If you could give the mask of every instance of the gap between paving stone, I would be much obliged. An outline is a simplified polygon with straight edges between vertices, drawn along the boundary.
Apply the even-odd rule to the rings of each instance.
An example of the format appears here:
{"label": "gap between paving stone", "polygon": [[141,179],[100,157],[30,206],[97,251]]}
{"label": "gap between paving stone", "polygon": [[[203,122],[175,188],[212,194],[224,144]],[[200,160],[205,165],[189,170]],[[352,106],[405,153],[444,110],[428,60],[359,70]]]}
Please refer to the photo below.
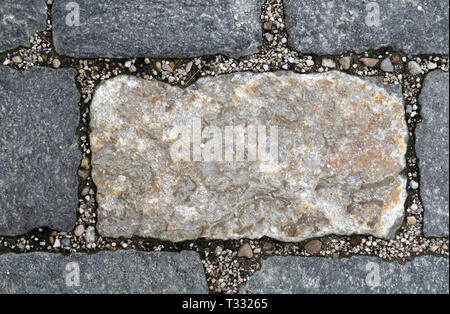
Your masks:
{"label": "gap between paving stone", "polygon": [[[57,55],[53,53],[53,55],[58,57],[62,59],[62,63],[63,67],[76,67],[77,61],[81,59],[73,59],[73,61],[70,61],[70,58]],[[309,73],[309,71],[314,72],[318,71],[320,67],[317,63],[321,57],[319,56],[313,56],[313,58],[315,65],[311,67],[307,72]],[[212,241],[202,240],[196,241],[189,241],[184,244],[181,244],[181,247],[185,245],[189,247],[191,246],[193,242],[202,243],[202,242],[207,245]],[[207,63],[210,62],[214,62],[215,59],[224,59],[224,56],[213,56],[206,59]],[[0,54],[0,60],[6,57],[7,54],[21,50],[22,49],[13,49],[13,50]],[[159,248],[163,242],[152,240],[145,240],[152,242]],[[234,247],[237,248],[238,244],[239,246],[242,241],[233,241],[235,245],[230,244],[230,247]],[[366,55],[364,54],[371,55],[376,55],[376,51],[374,50],[361,55]],[[192,84],[200,75],[198,72],[195,77],[189,84]],[[364,236],[358,236],[356,237],[349,237],[355,239],[364,239]],[[295,66],[293,65],[288,67],[289,70],[295,70]],[[110,63],[115,63],[115,61],[122,62],[126,60],[122,59],[120,60],[114,60]],[[337,56],[325,56],[328,57],[332,57],[333,60],[337,61]],[[171,59],[173,60],[182,62],[186,59]],[[134,74],[129,71],[124,70],[124,74]],[[83,106],[86,108],[89,106],[90,100]],[[294,245],[296,244],[283,243],[279,245]],[[276,244],[276,241],[268,239],[267,241],[271,242]],[[244,57],[239,60],[234,60],[237,62],[248,58]],[[420,56],[424,59],[429,59],[428,56]],[[334,237],[332,235],[324,238],[330,239]],[[49,230],[46,230],[45,233],[55,232]],[[140,61],[144,63],[145,58],[141,58]],[[138,241],[146,241],[143,239],[135,239]],[[51,14],[51,8],[49,5],[49,14]],[[439,55],[432,55],[432,57],[439,57]],[[341,239],[343,237],[336,237],[337,239]],[[357,72],[350,69],[350,72]],[[81,90],[81,85],[77,83]],[[400,53],[401,57],[405,54]],[[260,241],[260,242],[264,242],[264,239]],[[412,152],[413,157],[415,152]],[[17,240],[21,237],[16,237]],[[445,55],[443,57],[448,59]],[[202,60],[206,60],[203,57]],[[35,232],[29,234],[37,233]],[[435,239],[438,241],[440,239]],[[198,246],[203,246],[202,244]],[[264,44],[267,46],[267,43]],[[423,82],[423,79],[420,81]],[[448,243],[448,239],[443,239],[447,240]],[[156,59],[152,59],[152,61],[154,60]],[[383,74],[382,72],[379,74]],[[228,245],[224,245],[225,247]],[[126,242],[121,241],[124,243]],[[263,48],[264,51],[264,45]],[[52,47],[53,49],[53,44]],[[447,66],[448,68],[448,63]],[[83,112],[82,115],[83,117]],[[226,241],[229,242],[231,241]],[[259,241],[254,241],[257,242]]]}

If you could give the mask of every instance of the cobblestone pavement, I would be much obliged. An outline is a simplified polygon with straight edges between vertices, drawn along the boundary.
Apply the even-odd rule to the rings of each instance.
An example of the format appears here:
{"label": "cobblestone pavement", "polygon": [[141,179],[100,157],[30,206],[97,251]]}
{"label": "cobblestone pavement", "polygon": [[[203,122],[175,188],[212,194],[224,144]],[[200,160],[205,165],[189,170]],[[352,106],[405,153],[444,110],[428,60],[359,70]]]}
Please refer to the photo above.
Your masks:
{"label": "cobblestone pavement", "polygon": [[5,0],[0,2],[0,293],[430,293],[449,293],[449,204],[448,200],[449,174],[449,76],[449,1],[391,1],[213,0],[132,0],[125,3],[94,0]]}

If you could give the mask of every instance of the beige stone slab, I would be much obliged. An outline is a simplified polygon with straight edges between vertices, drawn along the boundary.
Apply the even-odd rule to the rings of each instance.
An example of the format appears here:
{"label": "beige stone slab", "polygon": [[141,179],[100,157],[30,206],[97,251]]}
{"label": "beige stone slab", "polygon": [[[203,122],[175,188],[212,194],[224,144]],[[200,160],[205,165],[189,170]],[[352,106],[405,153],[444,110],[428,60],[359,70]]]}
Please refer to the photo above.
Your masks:
{"label": "beige stone slab", "polygon": [[[91,143],[93,155],[93,178],[97,188],[99,231],[104,236],[115,237],[135,235],[177,241],[200,238],[226,239],[270,237],[285,241],[295,241],[331,234],[370,234],[385,238],[392,237],[402,221],[406,196],[406,178],[400,174],[405,167],[406,144],[408,135],[400,87],[383,86],[382,79],[363,79],[339,72],[303,75],[295,73],[280,72],[263,74],[243,73],[204,78],[185,89],[154,81],[147,81],[128,76],[121,76],[104,82],[97,90],[91,106]],[[265,133],[269,141],[267,147],[278,148],[278,153],[268,161],[257,151],[263,147],[263,137],[256,141],[256,159],[251,145],[240,155],[239,139],[245,138],[244,144],[253,143],[252,126],[258,135]],[[235,145],[225,146],[231,142],[225,127],[239,127],[249,132],[231,138]],[[201,129],[193,126],[200,123],[204,134],[201,143],[195,136]],[[278,131],[273,138],[269,136],[272,129]],[[210,150],[214,143],[219,143],[215,150]],[[189,146],[181,145],[188,138]],[[231,161],[238,157],[245,161]],[[230,147],[237,151],[236,157]]]}

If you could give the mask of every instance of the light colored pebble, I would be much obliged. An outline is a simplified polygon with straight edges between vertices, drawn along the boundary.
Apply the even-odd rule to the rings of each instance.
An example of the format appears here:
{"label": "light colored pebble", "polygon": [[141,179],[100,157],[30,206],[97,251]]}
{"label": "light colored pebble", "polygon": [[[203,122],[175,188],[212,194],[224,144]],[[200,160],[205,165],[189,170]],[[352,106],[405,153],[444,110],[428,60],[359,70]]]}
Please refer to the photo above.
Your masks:
{"label": "light colored pebble", "polygon": [[75,228],[74,232],[75,236],[79,237],[82,236],[85,231],[85,227],[83,225],[79,225]]}
{"label": "light colored pebble", "polygon": [[378,63],[379,60],[374,58],[361,58],[360,61],[365,65],[369,67],[375,67]]}
{"label": "light colored pebble", "polygon": [[251,259],[254,255],[251,246],[247,243],[243,245],[242,245],[238,252],[238,256],[241,257],[245,257],[249,259]]}
{"label": "light colored pebble", "polygon": [[408,64],[408,69],[411,74],[416,75],[421,74],[422,70],[420,66],[417,62],[413,61],[410,61]]}
{"label": "light colored pebble", "polygon": [[386,58],[381,62],[380,66],[383,71],[388,72],[392,72],[394,71],[394,67],[390,59],[388,58]]}
{"label": "light colored pebble", "polygon": [[322,66],[329,68],[335,68],[336,66],[336,62],[335,64],[334,60],[328,58],[324,58],[323,60],[322,58]]}
{"label": "light colored pebble", "polygon": [[95,230],[96,229],[92,226],[89,226],[86,230],[85,238],[88,243],[94,243],[96,239]]}

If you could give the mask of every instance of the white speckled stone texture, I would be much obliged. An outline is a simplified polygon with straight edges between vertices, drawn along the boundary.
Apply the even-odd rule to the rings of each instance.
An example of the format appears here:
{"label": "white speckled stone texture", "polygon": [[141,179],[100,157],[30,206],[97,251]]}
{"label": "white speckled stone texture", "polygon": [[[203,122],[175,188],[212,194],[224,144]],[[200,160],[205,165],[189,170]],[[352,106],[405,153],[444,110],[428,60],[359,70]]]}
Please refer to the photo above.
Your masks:
{"label": "white speckled stone texture", "polygon": [[[295,241],[331,234],[369,234],[386,238],[391,238],[402,221],[406,194],[406,182],[401,172],[405,167],[407,132],[400,88],[385,87],[380,79],[363,79],[338,72],[308,75],[281,72],[264,74],[242,73],[201,79],[190,87],[183,89],[155,81],[147,81],[127,76],[121,76],[105,82],[97,90],[91,106],[91,134],[93,178],[98,190],[97,196],[100,234],[112,237],[137,235],[174,241],[201,238],[225,239],[270,237],[285,241]],[[203,126],[215,126],[223,130],[225,126],[250,125],[276,126],[278,130],[279,160],[269,171],[261,172],[262,161],[227,162],[221,161],[208,162],[174,161],[170,156],[170,147],[179,139],[171,133],[174,126],[191,125],[194,118],[200,118]]]}

